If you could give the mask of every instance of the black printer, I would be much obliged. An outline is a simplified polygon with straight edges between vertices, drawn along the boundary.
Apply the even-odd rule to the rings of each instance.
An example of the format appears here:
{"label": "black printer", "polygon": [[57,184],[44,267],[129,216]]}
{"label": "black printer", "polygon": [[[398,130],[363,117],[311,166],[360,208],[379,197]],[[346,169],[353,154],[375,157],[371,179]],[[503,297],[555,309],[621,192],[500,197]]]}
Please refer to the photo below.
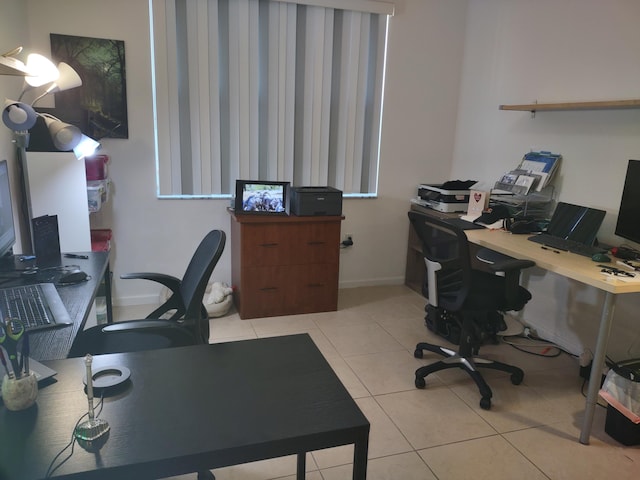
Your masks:
{"label": "black printer", "polygon": [[338,216],[342,215],[342,191],[332,187],[326,186],[292,186],[290,198],[290,214],[300,216]]}

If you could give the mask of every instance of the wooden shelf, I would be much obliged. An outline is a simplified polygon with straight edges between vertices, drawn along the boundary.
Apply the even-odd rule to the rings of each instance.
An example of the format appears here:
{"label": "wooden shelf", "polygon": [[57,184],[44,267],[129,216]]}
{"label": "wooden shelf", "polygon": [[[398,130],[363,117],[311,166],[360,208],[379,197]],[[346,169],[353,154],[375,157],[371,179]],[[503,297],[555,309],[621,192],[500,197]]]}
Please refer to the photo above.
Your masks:
{"label": "wooden shelf", "polygon": [[629,109],[640,108],[640,99],[633,99],[629,100],[598,101],[584,102],[572,102],[550,103],[537,103],[516,105],[512,104],[499,106],[499,110],[522,111],[528,111],[533,113],[537,111],[559,111],[582,110],[624,109]]}

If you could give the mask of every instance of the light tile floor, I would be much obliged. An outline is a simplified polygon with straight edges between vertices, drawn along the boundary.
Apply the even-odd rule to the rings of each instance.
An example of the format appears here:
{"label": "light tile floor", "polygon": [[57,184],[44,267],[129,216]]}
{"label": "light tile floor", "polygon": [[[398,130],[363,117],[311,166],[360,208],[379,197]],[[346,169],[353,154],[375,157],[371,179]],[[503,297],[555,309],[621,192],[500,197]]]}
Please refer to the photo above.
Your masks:
{"label": "light tile floor", "polygon": [[[344,289],[340,291],[338,312],[243,320],[235,313],[211,321],[211,343],[306,332],[312,337],[371,423],[368,475],[369,480],[548,479],[581,480],[595,478],[640,479],[640,447],[623,447],[604,432],[605,408],[597,408],[589,446],[578,443],[585,400],[582,393],[577,361],[565,354],[555,358],[543,358],[520,352],[505,344],[483,347],[480,354],[518,365],[526,371],[522,385],[512,386],[507,375],[497,372],[484,373],[494,393],[491,411],[480,410],[478,393],[474,383],[462,371],[450,370],[429,376],[425,390],[415,389],[413,372],[421,365],[432,362],[439,357],[427,352],[422,360],[412,357],[417,341],[447,342],[427,331],[424,325],[424,298],[404,286]],[[308,453],[307,480],[345,480],[351,478],[352,447],[340,447]],[[242,480],[295,479],[295,456],[214,470],[217,480]],[[131,318],[131,309],[115,309],[116,317]],[[175,478],[195,480],[195,474]]]}

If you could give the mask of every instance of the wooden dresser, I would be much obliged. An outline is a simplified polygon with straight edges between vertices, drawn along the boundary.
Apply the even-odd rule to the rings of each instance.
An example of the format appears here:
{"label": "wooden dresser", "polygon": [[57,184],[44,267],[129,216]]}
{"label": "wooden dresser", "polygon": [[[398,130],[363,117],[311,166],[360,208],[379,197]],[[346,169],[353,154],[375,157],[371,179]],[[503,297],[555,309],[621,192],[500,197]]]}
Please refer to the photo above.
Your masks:
{"label": "wooden dresser", "polygon": [[269,216],[231,213],[232,282],[235,289],[234,294],[235,305],[242,319],[337,310],[340,232],[342,216]]}

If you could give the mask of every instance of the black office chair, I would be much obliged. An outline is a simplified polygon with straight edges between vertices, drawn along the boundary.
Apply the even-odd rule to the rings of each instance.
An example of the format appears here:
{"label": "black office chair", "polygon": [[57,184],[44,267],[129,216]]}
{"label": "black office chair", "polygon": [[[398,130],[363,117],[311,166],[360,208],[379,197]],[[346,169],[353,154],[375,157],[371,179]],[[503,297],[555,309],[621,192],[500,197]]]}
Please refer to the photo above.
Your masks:
{"label": "black office chair", "polygon": [[422,358],[424,349],[445,356],[445,360],[418,368],[415,373],[415,384],[417,388],[425,388],[425,377],[434,372],[452,368],[460,368],[466,371],[476,383],[481,394],[480,407],[489,410],[491,406],[492,391],[477,368],[489,368],[511,373],[511,381],[515,386],[522,382],[524,373],[520,368],[502,363],[477,357],[482,339],[481,325],[494,313],[521,310],[531,298],[531,294],[519,284],[520,270],[536,265],[532,261],[511,259],[488,266],[494,272],[505,272],[501,275],[472,268],[468,241],[463,229],[422,213],[411,211],[407,214],[421,243],[427,272],[423,286],[423,293],[428,300],[426,308],[427,315],[437,315],[446,314],[459,319],[460,339],[458,352],[449,348],[427,343],[418,343],[414,354],[415,358]]}
{"label": "black office chair", "polygon": [[[203,304],[203,298],[211,275],[224,250],[226,237],[224,231],[214,230],[206,235],[197,248],[188,266],[182,279],[165,274],[144,272],[125,274],[120,278],[131,279],[145,279],[158,282],[170,289],[172,294],[168,300],[142,320],[131,320],[93,327],[79,333],[70,350],[69,357],[79,357],[87,354],[118,353],[208,343],[209,333],[208,314]],[[166,318],[162,317],[172,311],[175,312]]]}

